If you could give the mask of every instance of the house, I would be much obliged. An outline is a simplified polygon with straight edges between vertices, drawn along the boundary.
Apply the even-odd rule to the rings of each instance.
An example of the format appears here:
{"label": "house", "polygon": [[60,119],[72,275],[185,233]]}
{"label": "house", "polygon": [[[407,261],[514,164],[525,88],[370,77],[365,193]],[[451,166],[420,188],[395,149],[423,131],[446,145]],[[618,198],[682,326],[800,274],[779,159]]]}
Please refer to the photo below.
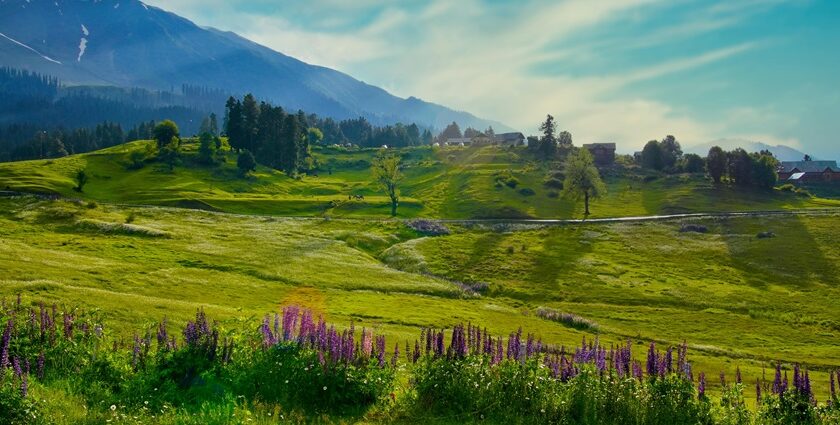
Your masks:
{"label": "house", "polygon": [[594,143],[592,144],[584,144],[583,147],[590,151],[594,159],[594,162],[599,165],[612,165],[615,161],[616,143]]}
{"label": "house", "polygon": [[784,161],[779,164],[778,173],[780,181],[803,182],[840,182],[840,168],[838,168],[837,161]]}
{"label": "house", "polygon": [[505,146],[519,146],[524,145],[525,140],[525,136],[520,132],[514,132],[508,133],[496,134],[494,138],[494,143],[498,145]]}

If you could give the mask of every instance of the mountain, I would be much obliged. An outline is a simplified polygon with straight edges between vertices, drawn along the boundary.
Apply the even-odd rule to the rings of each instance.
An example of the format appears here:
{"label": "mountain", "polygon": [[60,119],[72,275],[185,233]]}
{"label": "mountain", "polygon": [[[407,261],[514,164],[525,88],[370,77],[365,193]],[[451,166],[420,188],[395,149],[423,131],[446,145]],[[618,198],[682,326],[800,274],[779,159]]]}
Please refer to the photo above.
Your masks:
{"label": "mountain", "polygon": [[464,128],[468,126],[481,129],[491,125],[498,130],[509,130],[507,126],[412,97],[403,99],[335,70],[305,63],[229,32],[200,27],[185,18],[135,0],[0,0],[0,66],[24,69],[59,78],[66,85],[98,85],[172,91],[185,84],[240,95],[251,92],[259,98],[293,110],[299,109],[338,119],[365,117],[374,124],[413,123],[426,127],[442,128],[454,120]]}
{"label": "mountain", "polygon": [[799,161],[804,158],[805,153],[791,147],[784,145],[773,146],[760,142],[741,139],[721,139],[683,149],[687,153],[693,153],[704,156],[707,155],[710,149],[715,146],[719,146],[725,150],[733,150],[737,148],[742,148],[749,152],[759,152],[763,150],[769,150],[779,161]]}

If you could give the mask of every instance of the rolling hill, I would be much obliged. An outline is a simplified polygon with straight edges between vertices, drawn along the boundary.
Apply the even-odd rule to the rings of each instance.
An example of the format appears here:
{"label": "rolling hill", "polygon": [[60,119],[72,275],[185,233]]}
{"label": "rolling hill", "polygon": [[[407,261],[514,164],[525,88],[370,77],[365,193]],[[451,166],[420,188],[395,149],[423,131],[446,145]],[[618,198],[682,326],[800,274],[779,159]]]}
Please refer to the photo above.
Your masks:
{"label": "rolling hill", "polygon": [[19,68],[57,77],[68,85],[131,87],[171,91],[185,84],[241,95],[250,91],[260,98],[293,110],[298,109],[338,119],[364,117],[377,124],[412,122],[425,127],[441,128],[454,120],[465,126],[484,128],[491,125],[498,129],[508,129],[502,124],[486,120],[412,97],[405,99],[394,96],[384,90],[328,68],[308,64],[245,39],[233,33],[200,27],[184,18],[136,0],[7,0],[0,3],[0,66]]}
{"label": "rolling hill", "polygon": [[[370,177],[370,161],[378,151],[374,149],[352,150],[317,147],[312,155],[320,165],[315,173],[292,179],[280,172],[262,167],[250,178],[240,178],[237,173],[235,156],[229,152],[225,164],[219,167],[205,167],[195,162],[197,142],[187,139],[183,164],[171,172],[150,159],[140,170],[129,170],[131,152],[144,152],[151,142],[139,141],[94,152],[52,160],[0,163],[0,188],[30,192],[52,193],[111,203],[174,206],[240,213],[287,216],[388,217],[388,202]],[[466,148],[442,148],[421,147],[398,150],[402,157],[404,178],[401,184],[400,216],[460,219],[483,218],[570,218],[582,216],[582,206],[561,198],[562,171],[534,160],[527,149],[504,149],[496,147]],[[617,166],[602,171],[608,187],[608,195],[592,204],[593,218],[724,211],[767,210],[837,206],[838,201],[801,196],[791,192],[763,191],[725,187],[716,188],[702,175],[652,175],[633,166]],[[75,193],[72,175],[83,168],[91,178],[83,194]],[[348,200],[349,195],[364,195],[365,200]]]}

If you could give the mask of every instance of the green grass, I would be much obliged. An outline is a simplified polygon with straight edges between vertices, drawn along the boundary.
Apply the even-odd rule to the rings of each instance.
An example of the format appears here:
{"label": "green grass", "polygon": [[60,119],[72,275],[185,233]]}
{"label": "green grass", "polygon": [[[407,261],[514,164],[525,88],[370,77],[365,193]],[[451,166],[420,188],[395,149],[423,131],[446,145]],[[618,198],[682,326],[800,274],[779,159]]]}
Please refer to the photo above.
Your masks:
{"label": "green grass", "polygon": [[[235,215],[179,209],[101,205],[92,209],[82,203],[20,199],[0,199],[0,294],[9,298],[21,292],[28,298],[100,310],[110,324],[127,333],[166,316],[180,325],[199,308],[232,325],[256,318],[285,304],[297,303],[324,313],[329,320],[373,328],[399,340],[414,339],[422,326],[447,327],[460,322],[479,323],[500,335],[520,327],[541,335],[546,342],[573,345],[588,333],[537,317],[533,312],[543,305],[597,322],[602,340],[617,342],[632,339],[641,355],[650,339],[673,345],[688,340],[696,370],[715,377],[721,369],[731,376],[739,365],[749,383],[774,361],[801,362],[813,370],[815,392],[823,399],[827,391],[826,371],[840,364],[836,343],[840,330],[840,314],[836,308],[840,254],[836,249],[836,227],[840,214],[828,213],[767,218],[739,218],[699,221],[710,228],[709,234],[679,233],[680,222],[597,224],[549,227],[453,227],[451,236],[423,237],[398,221],[368,221],[318,218],[300,219]],[[486,282],[489,289],[481,295],[465,293],[459,283]],[[756,239],[757,232],[774,230],[776,239]],[[120,231],[129,215],[134,218],[129,231]]]}
{"label": "green grass", "polygon": [[[235,154],[229,153],[226,162],[218,167],[207,167],[195,163],[195,141],[186,141],[183,164],[171,172],[162,165],[151,161],[139,170],[131,170],[129,156],[132,151],[145,151],[152,142],[139,141],[95,152],[58,159],[0,164],[0,187],[20,191],[55,193],[70,197],[125,204],[172,206],[247,214],[290,216],[383,217],[389,214],[388,200],[371,181],[369,167],[376,150],[348,151],[317,147],[313,154],[321,165],[317,173],[295,179],[277,171],[262,167],[246,179],[237,175]],[[560,165],[535,162],[526,148],[504,149],[496,147],[439,149],[426,147],[399,150],[403,160],[405,177],[401,185],[402,198],[399,213],[401,217],[468,218],[569,218],[582,216],[582,206],[555,196],[560,189],[544,186],[549,173]],[[789,192],[748,190],[713,186],[704,177],[694,175],[652,176],[632,167],[617,166],[603,171],[608,187],[608,195],[592,204],[593,218],[677,213],[839,207],[840,201],[800,196]],[[75,192],[73,178],[78,169],[85,169],[91,178],[82,194]],[[496,184],[498,174],[512,175],[519,183],[514,187]],[[365,200],[347,200],[350,194],[365,196]]]}

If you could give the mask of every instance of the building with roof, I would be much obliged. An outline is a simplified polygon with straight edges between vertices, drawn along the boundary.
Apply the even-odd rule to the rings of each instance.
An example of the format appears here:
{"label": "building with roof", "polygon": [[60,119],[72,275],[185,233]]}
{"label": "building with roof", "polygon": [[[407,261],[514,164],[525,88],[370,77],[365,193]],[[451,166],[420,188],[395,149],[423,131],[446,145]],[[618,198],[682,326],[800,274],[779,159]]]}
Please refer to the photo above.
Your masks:
{"label": "building with roof", "polygon": [[593,157],[595,163],[599,165],[610,165],[615,162],[616,144],[614,143],[593,143],[591,144],[584,144],[583,148],[589,150]]}
{"label": "building with roof", "polygon": [[509,133],[496,134],[494,138],[494,143],[498,145],[507,146],[520,146],[525,144],[525,136],[520,132],[513,132]]}
{"label": "building with roof", "polygon": [[803,182],[840,182],[840,169],[837,164],[837,161],[784,161],[779,164],[778,173],[780,181]]}

